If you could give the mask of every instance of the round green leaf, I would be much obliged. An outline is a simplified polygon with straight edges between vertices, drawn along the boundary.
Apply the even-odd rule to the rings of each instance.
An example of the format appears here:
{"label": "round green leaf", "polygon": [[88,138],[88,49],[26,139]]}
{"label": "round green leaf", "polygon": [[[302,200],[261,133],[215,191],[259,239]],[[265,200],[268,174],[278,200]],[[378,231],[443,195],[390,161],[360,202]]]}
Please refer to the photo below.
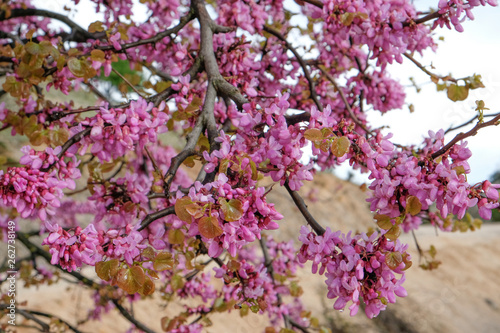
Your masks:
{"label": "round green leaf", "polygon": [[417,197],[413,196],[408,196],[406,200],[406,211],[413,216],[417,215],[421,210],[422,206],[421,202],[420,201]]}
{"label": "round green leaf", "polygon": [[74,57],[73,57],[68,60],[68,68],[75,77],[77,77],[81,78],[85,76],[86,72],[85,67],[82,63],[81,61]]}
{"label": "round green leaf", "polygon": [[118,271],[119,263],[118,259],[112,259],[108,261],[101,261],[96,263],[95,268],[96,273],[98,277],[105,281],[109,281],[110,280],[116,275]]}
{"label": "round green leaf", "polygon": [[460,86],[453,84],[447,87],[447,95],[449,99],[455,102],[457,101],[461,101],[465,100],[468,96],[469,91],[468,87],[464,86]]}
{"label": "round green leaf", "polygon": [[350,144],[350,142],[348,138],[344,136],[335,139],[332,144],[330,149],[331,149],[332,154],[336,156],[337,157],[341,157],[346,154],[349,150]]}
{"label": "round green leaf", "polygon": [[221,205],[221,210],[222,210],[224,214],[225,220],[229,222],[238,221],[243,215],[243,205],[241,201],[237,199],[230,199],[229,201],[225,201],[227,200],[223,198],[219,200],[219,201]]}
{"label": "round green leaf", "polygon": [[314,128],[310,128],[312,129],[309,129],[304,132],[304,136],[307,140],[314,141],[318,141],[323,140],[323,134],[320,129]]}

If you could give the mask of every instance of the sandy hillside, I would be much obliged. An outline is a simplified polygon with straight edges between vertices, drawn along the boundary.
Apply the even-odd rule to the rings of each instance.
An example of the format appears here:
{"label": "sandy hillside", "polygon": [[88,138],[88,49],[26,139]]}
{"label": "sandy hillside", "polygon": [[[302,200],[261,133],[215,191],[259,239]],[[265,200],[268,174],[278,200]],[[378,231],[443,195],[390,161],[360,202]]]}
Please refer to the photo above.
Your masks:
{"label": "sandy hillside", "polygon": [[[310,275],[307,267],[299,273],[303,280],[304,302],[314,314],[331,327],[333,332],[465,332],[491,333],[500,332],[500,224],[488,224],[478,231],[461,234],[439,234],[431,227],[422,227],[416,234],[420,246],[426,250],[433,243],[438,250],[438,257],[443,263],[439,269],[429,272],[418,268],[418,255],[411,235],[404,235],[401,240],[410,243],[410,252],[414,259],[414,266],[408,271],[405,286],[409,294],[408,298],[400,299],[379,317],[374,320],[367,320],[361,310],[356,317],[351,318],[347,312],[341,313],[332,309],[333,302],[325,298],[326,290],[323,277]],[[365,230],[372,225],[370,213],[364,200],[365,195],[358,187],[326,174],[319,174],[314,183],[306,185],[301,191],[315,217],[325,226],[346,231],[350,229]],[[54,286],[37,288],[21,288],[19,300],[27,300],[26,308],[55,314],[74,325],[84,318],[88,308],[92,303],[87,290],[63,281]],[[268,324],[264,317],[251,314],[243,319],[235,312],[231,314],[214,314],[210,318],[214,324],[206,332],[222,332],[241,333],[262,331]],[[285,239],[296,238],[299,227],[304,223],[297,209],[285,191],[276,188],[270,197],[286,215],[279,233],[274,233],[275,237]],[[179,306],[173,303],[164,308],[159,301],[146,301],[134,305],[134,316],[160,332],[159,318],[179,310]],[[86,323],[77,327],[83,332],[125,332],[130,326],[113,310],[102,318],[101,322]],[[36,332],[28,328],[20,328],[18,332]],[[90,276],[92,269],[83,271]]]}

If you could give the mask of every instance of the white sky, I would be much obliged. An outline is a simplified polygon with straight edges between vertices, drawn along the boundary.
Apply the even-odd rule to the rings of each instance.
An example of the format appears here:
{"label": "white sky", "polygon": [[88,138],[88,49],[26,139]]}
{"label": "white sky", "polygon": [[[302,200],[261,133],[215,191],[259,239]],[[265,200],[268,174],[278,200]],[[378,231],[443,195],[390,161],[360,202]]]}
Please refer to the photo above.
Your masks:
{"label": "white sky", "polygon": [[[415,105],[415,112],[411,115],[406,106],[401,110],[394,110],[383,116],[373,111],[369,113],[369,121],[375,126],[389,125],[391,129],[385,130],[394,134],[393,142],[404,144],[419,144],[429,129],[436,131],[441,128],[446,129],[453,125],[457,125],[467,121],[475,115],[475,101],[482,99],[490,110],[485,113],[495,113],[500,111],[500,65],[498,60],[500,53],[500,7],[487,7],[474,8],[475,20],[462,23],[465,31],[461,33],[446,29],[436,29],[435,34],[445,38],[445,42],[439,42],[439,47],[436,53],[430,51],[425,54],[423,59],[416,57],[423,65],[433,65],[435,69],[429,69],[439,75],[451,74],[456,78],[469,76],[475,73],[482,75],[486,88],[471,91],[467,100],[462,102],[453,102],[448,99],[445,92],[437,92],[427,75],[406,59],[402,65],[396,64],[389,67],[389,71],[404,85],[410,85],[409,76],[413,77],[423,90],[418,95],[414,88],[407,88],[407,103]],[[469,146],[473,153],[470,162],[472,172],[468,177],[470,184],[486,179],[495,171],[500,169],[500,127],[490,127],[480,131],[477,136],[468,139]],[[78,12],[71,17],[85,28],[100,17],[94,13],[95,5],[88,0],[81,0]],[[64,13],[63,7],[68,4],[68,0],[35,0],[36,4],[43,8]],[[416,4],[419,9],[425,10],[432,6],[436,7],[438,0],[416,0]],[[345,177],[350,168],[347,164],[335,171],[338,176]],[[146,17],[146,12],[140,6],[133,12],[136,18]],[[452,139],[458,132],[452,132],[447,135],[446,142]],[[359,182],[366,181],[366,177],[356,175],[355,180]],[[290,6],[297,6],[293,1],[289,1]],[[473,126],[460,129],[465,132]]]}

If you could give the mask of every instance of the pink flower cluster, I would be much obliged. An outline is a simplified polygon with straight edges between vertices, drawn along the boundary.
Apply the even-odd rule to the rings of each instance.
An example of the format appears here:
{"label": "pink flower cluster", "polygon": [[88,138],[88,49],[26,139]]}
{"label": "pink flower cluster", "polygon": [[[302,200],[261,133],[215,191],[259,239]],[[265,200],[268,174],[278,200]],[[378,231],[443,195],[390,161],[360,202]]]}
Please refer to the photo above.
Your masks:
{"label": "pink flower cluster", "polygon": [[100,183],[92,185],[92,194],[88,199],[95,202],[95,216],[94,223],[101,222],[104,218],[112,225],[119,227],[129,223],[133,223],[136,219],[138,208],[143,204],[146,208],[148,200],[147,197],[151,187],[151,182],[149,178],[140,174],[127,172],[123,178],[112,179],[105,183]]}
{"label": "pink flower cluster", "polygon": [[[248,189],[240,188],[233,188],[228,182],[228,177],[224,174],[219,174],[214,182],[203,185],[199,182],[196,182],[194,187],[191,188],[188,195],[191,200],[202,206],[206,204],[215,204],[222,198],[227,200],[236,199],[242,203],[242,216],[239,220],[230,222],[224,220],[223,211],[215,210],[205,212],[205,215],[209,214],[213,217],[217,218],[219,224],[223,231],[221,235],[211,239],[207,239],[202,237],[208,245],[208,254],[212,257],[217,257],[226,249],[232,256],[236,256],[237,252],[241,247],[258,239],[260,239],[262,230],[273,230],[279,227],[275,221],[282,219],[282,215],[275,210],[274,205],[267,202],[265,196],[265,188],[261,187]],[[199,235],[198,223],[190,223],[188,226],[187,236],[191,237]],[[174,224],[174,228],[180,228],[185,222]],[[178,198],[184,195],[179,193]]]}
{"label": "pink flower cluster", "polygon": [[[177,295],[182,299],[186,299],[190,298],[199,297],[206,303],[210,300],[215,300],[217,296],[217,291],[211,283],[211,275],[208,273],[199,273],[193,278],[186,281],[181,289],[177,291]],[[166,292],[172,292],[171,284],[166,288]]]}
{"label": "pink flower cluster", "polygon": [[57,224],[53,225],[47,222],[45,225],[50,234],[43,240],[42,245],[48,245],[50,248],[49,252],[52,255],[51,264],[56,265],[58,264],[69,272],[77,270],[81,267],[83,263],[94,266],[93,265],[102,259],[102,252],[101,243],[98,233],[92,224],[88,225],[84,230],[80,227],[76,227],[72,235]]}
{"label": "pink flower cluster", "polygon": [[[400,63],[403,61],[402,53],[406,51],[416,51],[421,52],[428,47],[435,47],[427,27],[421,24],[417,25],[408,23],[417,18],[417,13],[413,4],[408,0],[395,2],[378,0],[374,1],[352,0],[347,1],[333,0],[326,0],[322,10],[312,6],[306,6],[305,12],[315,18],[322,17],[325,23],[322,31],[316,35],[318,39],[323,45],[318,45],[321,47],[334,49],[336,53],[352,55],[351,62],[359,53],[358,47],[364,45],[368,46],[371,58],[377,60],[377,65],[383,68],[394,60]],[[326,54],[322,57],[332,57]]]}
{"label": "pink flower cluster", "polygon": [[[305,146],[306,142],[298,125],[288,125],[285,116],[290,105],[287,101],[289,94],[279,95],[274,102],[261,111],[249,104],[244,105],[245,112],[241,113],[232,119],[233,124],[240,128],[234,138],[223,135],[218,139],[222,142],[220,150],[212,152],[210,156],[205,152],[204,157],[208,163],[205,167],[207,171],[213,170],[219,161],[235,161],[240,156],[248,156],[248,162],[260,167],[275,181],[283,185],[287,179],[292,190],[298,190],[305,180],[312,180],[311,165],[299,163],[303,153],[301,149]],[[265,127],[269,127],[269,131],[261,132]],[[251,173],[242,179],[251,178]],[[268,172],[264,170],[267,166]]]}
{"label": "pink flower cluster", "polygon": [[[243,260],[238,262],[237,268],[233,269],[229,268],[225,264],[221,267],[215,267],[214,269],[216,278],[222,278],[228,285],[222,289],[225,294],[225,298],[229,300],[234,298],[236,295],[236,299],[255,300],[260,297],[264,296],[265,285],[272,285],[272,281],[271,278],[267,272],[267,268],[262,264],[255,266]],[[233,288],[230,284],[234,279],[240,280],[239,281],[237,288]]]}
{"label": "pink flower cluster", "polygon": [[[240,250],[237,258],[238,262],[252,263],[256,268],[265,265],[268,267],[267,273],[272,280],[265,279],[262,285],[264,291],[258,302],[260,310],[266,312],[272,323],[276,327],[283,326],[283,320],[285,315],[304,326],[308,327],[308,320],[302,316],[304,307],[299,297],[302,292],[298,283],[293,280],[298,268],[302,266],[297,257],[297,252],[293,245],[293,241],[285,242],[276,242],[271,235],[267,234],[262,241],[268,253],[268,259],[271,262],[265,262],[264,258],[258,254],[259,250],[254,247],[245,247]],[[245,300],[241,291],[245,284],[244,280],[232,278],[232,284],[229,284],[223,289],[224,299],[230,300],[232,296],[234,301],[239,301]],[[222,278],[227,281],[236,274],[227,271],[235,270],[234,261],[230,268],[226,265],[220,268],[215,269],[218,274],[222,274]],[[250,299],[247,305],[252,306],[252,301],[255,310],[257,305]],[[291,301],[284,301],[284,297],[293,299]],[[284,276],[288,279],[283,281]]]}
{"label": "pink flower cluster", "polygon": [[[335,133],[343,132],[351,143],[351,150],[344,156],[338,159],[328,151],[323,151],[317,148],[313,148],[313,153],[317,155],[317,162],[325,168],[348,159],[353,166],[369,173],[369,179],[373,180],[369,187],[371,191],[368,201],[373,212],[395,218],[401,216],[406,216],[402,227],[406,232],[417,228],[422,222],[421,217],[405,214],[408,197],[416,197],[420,203],[422,211],[427,211],[434,203],[443,217],[453,214],[462,219],[468,209],[477,205],[480,209],[480,216],[486,219],[491,218],[491,210],[499,206],[497,189],[500,185],[487,183],[471,186],[467,181],[466,175],[470,172],[470,167],[467,161],[472,155],[465,142],[455,144],[444,153],[435,158],[431,156],[445,146],[443,129],[435,133],[429,130],[429,137],[424,140],[424,146],[414,152],[414,148],[399,150],[389,141],[391,134],[384,137],[380,133],[368,139],[349,130],[345,125],[341,127],[335,125],[331,128]],[[311,112],[311,128],[324,128],[321,117],[314,108]]]}
{"label": "pink flower cluster", "polygon": [[150,142],[155,142],[157,138],[157,134],[166,131],[165,125],[169,117],[167,113],[163,112],[166,106],[164,102],[157,108],[153,106],[153,103],[148,103],[142,99],[130,102],[130,106],[125,109],[107,109],[102,107],[96,116],[92,118],[88,118],[81,122],[79,126],[72,128],[73,135],[79,132],[86,127],[92,127],[91,134],[80,141],[82,145],[81,152],[85,152],[87,146],[92,145],[90,151],[103,161],[108,161],[123,156],[137,145],[142,149],[144,145]]}
{"label": "pink flower cluster", "polygon": [[265,5],[266,1],[258,2],[253,0],[246,2],[232,0],[230,1],[219,1],[218,5],[220,5],[218,22],[223,25],[230,26],[237,26],[253,34],[257,31],[260,31],[267,20],[269,14],[266,10]]}
{"label": "pink flower cluster", "polygon": [[350,87],[349,92],[358,96],[363,92],[365,94],[366,102],[373,105],[373,108],[383,113],[394,109],[398,109],[402,107],[405,101],[405,95],[403,87],[397,82],[389,77],[382,71],[375,71],[371,74],[365,73],[349,78],[347,84]]}
{"label": "pink flower cluster", "polygon": [[474,17],[472,10],[474,7],[490,5],[491,6],[497,6],[498,4],[497,0],[466,0],[468,1],[460,0],[440,0],[438,4],[438,11],[441,15],[438,19],[434,21],[433,29],[438,26],[443,27],[445,24],[449,30],[450,29],[452,24],[457,32],[464,32],[463,26],[460,24],[468,18],[473,21]]}
{"label": "pink flower cluster", "polygon": [[[399,241],[391,242],[384,237],[374,233],[369,236],[365,234],[351,236],[351,234],[343,235],[340,231],[332,232],[328,227],[324,234],[319,236],[309,231],[307,227],[303,226],[299,238],[303,244],[298,255],[299,261],[303,263],[312,261],[312,272],[322,274],[326,272],[328,292],[327,298],[336,299],[334,306],[335,310],[343,310],[348,302],[353,302],[349,308],[351,316],[355,315],[359,308],[361,299],[366,305],[365,312],[370,319],[376,316],[385,309],[388,303],[395,303],[396,296],[403,297],[407,295],[406,290],[401,286],[405,279],[404,270],[410,257],[406,252],[407,245],[402,245]],[[390,268],[387,263],[387,256],[394,253],[399,256],[401,261],[396,267]],[[394,273],[401,274],[400,278],[395,277]]]}
{"label": "pink flower cluster", "polygon": [[134,259],[140,256],[142,252],[147,246],[144,241],[144,237],[130,225],[120,229],[110,229],[106,231],[101,230],[97,231],[94,225],[90,223],[86,228],[77,227],[73,230],[68,231],[56,224],[51,224],[46,221],[45,227],[49,231],[49,235],[45,238],[42,244],[49,246],[52,257],[51,264],[55,265],[58,264],[63,268],[69,271],[75,270],[79,268],[84,264],[93,266],[104,257],[111,258],[124,259],[127,264],[133,265]]}
{"label": "pink flower cluster", "polygon": [[422,205],[422,210],[427,210],[434,202],[442,217],[446,217],[450,213],[456,215],[459,219],[463,218],[467,209],[482,202],[480,213],[484,219],[491,215],[491,210],[498,206],[498,196],[495,200],[494,191],[489,190],[489,186],[485,184],[485,189],[474,187],[468,184],[466,174],[471,171],[467,161],[472,155],[465,142],[453,146],[438,158],[434,159],[430,156],[444,146],[444,131],[440,130],[436,133],[430,131],[426,145],[421,151],[421,157],[417,157],[406,151],[396,152],[393,145],[385,138],[379,136],[376,148],[363,138],[359,138],[357,143],[366,157],[365,162],[367,167],[370,171],[370,178],[374,179],[369,188],[373,191],[372,197],[368,200],[371,204],[371,210],[393,218],[401,215],[401,207],[406,208],[406,197],[411,196],[416,196]]}
{"label": "pink flower cluster", "polygon": [[59,199],[63,197],[62,190],[66,188],[75,189],[75,179],[80,177],[80,172],[77,168],[79,163],[74,157],[68,163],[56,155],[61,151],[60,147],[54,149],[50,148],[46,148],[45,152],[37,152],[28,146],[24,146],[21,151],[25,154],[20,160],[26,167],[9,167],[5,173],[0,169],[0,198],[5,205],[14,207],[23,218],[33,217],[36,215],[44,222],[48,214],[53,216],[55,208],[59,207],[60,203]]}
{"label": "pink flower cluster", "polygon": [[44,170],[54,169],[51,175],[55,175],[60,181],[61,185],[69,189],[75,189],[75,180],[81,177],[80,169],[78,169],[80,162],[74,155],[68,152],[65,152],[62,157],[59,157],[63,148],[59,147],[53,148],[47,147],[44,152],[36,151],[29,146],[25,146],[20,150],[24,155],[20,158],[20,163],[25,165],[33,169]]}

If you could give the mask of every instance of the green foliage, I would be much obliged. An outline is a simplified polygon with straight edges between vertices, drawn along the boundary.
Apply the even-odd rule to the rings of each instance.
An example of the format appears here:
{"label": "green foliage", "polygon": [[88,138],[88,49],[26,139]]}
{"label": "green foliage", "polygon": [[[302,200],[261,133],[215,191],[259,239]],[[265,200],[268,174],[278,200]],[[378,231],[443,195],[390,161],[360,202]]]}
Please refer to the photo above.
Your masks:
{"label": "green foliage", "polygon": [[[139,73],[136,71],[131,69],[129,60],[119,60],[117,61],[112,63],[112,68],[117,71],[125,77],[137,75]],[[106,77],[102,71],[101,73],[100,80],[106,81],[110,83],[115,87],[119,87],[123,82],[123,81],[116,73],[112,72],[111,72],[109,76]]]}

